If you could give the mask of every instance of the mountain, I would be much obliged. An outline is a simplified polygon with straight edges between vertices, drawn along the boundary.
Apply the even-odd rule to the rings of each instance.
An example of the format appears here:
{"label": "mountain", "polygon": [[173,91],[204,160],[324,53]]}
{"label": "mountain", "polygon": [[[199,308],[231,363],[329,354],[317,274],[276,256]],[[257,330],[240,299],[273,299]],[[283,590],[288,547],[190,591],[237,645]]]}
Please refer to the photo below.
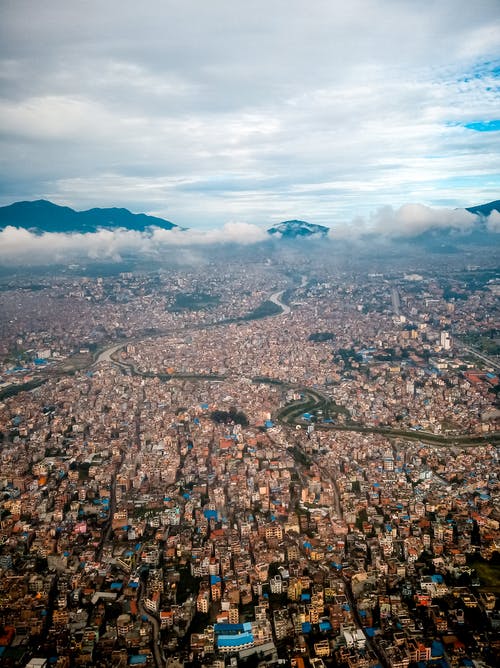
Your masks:
{"label": "mountain", "polygon": [[291,239],[307,237],[326,237],[329,231],[329,227],[309,223],[305,221],[295,220],[291,220],[282,222],[266,231],[271,235],[279,235],[280,238]]}
{"label": "mountain", "polygon": [[123,228],[131,230],[143,231],[149,227],[154,226],[169,230],[177,226],[171,222],[160,218],[143,214],[134,214],[124,208],[95,208],[84,211],[77,211],[65,206],[60,206],[46,200],[16,202],[6,207],[0,207],[0,229],[10,226],[32,229],[39,233],[48,232],[81,233],[95,232],[99,228]]}
{"label": "mountain", "polygon": [[465,209],[472,213],[480,215],[484,217],[488,216],[491,212],[495,210],[500,212],[500,200],[498,200],[486,204],[470,207]]}

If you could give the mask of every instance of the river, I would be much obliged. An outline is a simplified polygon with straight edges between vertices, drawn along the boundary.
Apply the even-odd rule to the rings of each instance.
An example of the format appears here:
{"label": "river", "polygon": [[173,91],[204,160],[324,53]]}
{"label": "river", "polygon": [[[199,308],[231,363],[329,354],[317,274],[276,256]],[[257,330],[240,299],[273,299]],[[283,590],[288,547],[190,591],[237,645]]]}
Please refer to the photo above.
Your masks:
{"label": "river", "polygon": [[284,294],[284,290],[280,291],[278,291],[274,293],[269,297],[269,301],[270,301],[281,308],[282,308],[283,314],[289,314],[291,311],[290,307],[282,302],[281,299],[282,295]]}

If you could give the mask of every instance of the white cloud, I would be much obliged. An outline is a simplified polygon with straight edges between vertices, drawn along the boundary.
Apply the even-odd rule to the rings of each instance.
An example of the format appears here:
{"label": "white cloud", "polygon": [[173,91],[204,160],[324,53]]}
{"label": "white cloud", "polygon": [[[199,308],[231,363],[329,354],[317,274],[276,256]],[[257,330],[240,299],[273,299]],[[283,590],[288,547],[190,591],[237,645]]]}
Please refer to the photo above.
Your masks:
{"label": "white cloud", "polygon": [[120,261],[124,256],[149,255],[159,258],[163,251],[174,248],[188,248],[226,244],[251,244],[267,239],[266,231],[245,222],[228,222],[219,229],[213,230],[189,230],[152,228],[146,232],[121,229],[108,230],[102,229],[94,233],[50,233],[36,234],[25,229],[9,226],[0,231],[0,265],[10,266],[20,263],[34,266],[61,263],[65,264],[79,260]]}
{"label": "white cloud", "polygon": [[35,234],[25,229],[9,226],[0,231],[0,263],[8,266],[19,262],[31,265],[42,265],[54,263],[66,263],[79,258],[85,258],[91,260],[107,260],[116,261],[120,259],[121,254],[131,252],[148,252],[148,242],[147,237],[139,232],[120,230],[101,230],[95,233],[76,234],[54,233]]}
{"label": "white cloud", "polygon": [[378,210],[369,222],[369,227],[376,232],[390,237],[409,236],[417,235],[429,230],[448,229],[457,232],[465,233],[469,232],[477,222],[477,216],[463,209],[435,209],[419,204],[407,204],[397,209],[388,206]]}
{"label": "white cloud", "polygon": [[153,246],[159,245],[174,246],[189,246],[219,244],[229,244],[233,243],[242,244],[250,244],[265,240],[267,237],[267,231],[254,225],[243,222],[227,222],[220,228],[212,230],[205,230],[193,229],[182,231],[178,229],[166,230],[159,228],[155,228],[151,240]]}
{"label": "white cloud", "polygon": [[[359,239],[368,234],[375,234],[379,237],[389,239],[416,236],[428,231],[449,230],[454,233],[466,235],[471,232],[479,222],[478,216],[464,209],[434,208],[419,204],[405,204],[398,208],[388,206],[382,207],[366,217],[358,216],[349,223],[332,227],[329,234],[331,239]],[[494,224],[488,228],[493,231]]]}
{"label": "white cloud", "polygon": [[490,232],[499,233],[500,235],[500,212],[495,210],[488,215],[487,220],[487,227]]}

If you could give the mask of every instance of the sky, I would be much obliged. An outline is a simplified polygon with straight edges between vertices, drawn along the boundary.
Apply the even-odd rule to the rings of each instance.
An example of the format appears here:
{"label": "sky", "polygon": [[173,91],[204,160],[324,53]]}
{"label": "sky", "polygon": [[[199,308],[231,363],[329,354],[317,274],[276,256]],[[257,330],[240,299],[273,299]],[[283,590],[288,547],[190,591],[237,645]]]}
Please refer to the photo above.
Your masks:
{"label": "sky", "polygon": [[382,231],[386,219],[379,213],[393,208],[386,225],[403,224],[396,214],[411,205],[441,212],[500,199],[500,3],[496,0],[313,0],[211,0],[144,0],[140,3],[124,0],[2,0],[0,12],[0,204],[43,198],[80,210],[98,206],[119,206],[164,217],[179,225],[201,231],[245,224],[253,234],[282,220],[297,218],[339,229],[353,230],[374,221]]}

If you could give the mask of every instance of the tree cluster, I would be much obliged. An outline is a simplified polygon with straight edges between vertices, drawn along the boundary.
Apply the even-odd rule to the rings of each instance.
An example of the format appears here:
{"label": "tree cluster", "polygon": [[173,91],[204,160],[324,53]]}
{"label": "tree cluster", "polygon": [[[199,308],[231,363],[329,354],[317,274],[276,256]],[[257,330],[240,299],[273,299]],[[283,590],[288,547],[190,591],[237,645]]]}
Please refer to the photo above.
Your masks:
{"label": "tree cluster", "polygon": [[309,341],[314,342],[323,342],[333,340],[335,336],[332,332],[315,332],[317,333],[312,333],[308,338]]}
{"label": "tree cluster", "polygon": [[235,407],[231,407],[228,411],[216,410],[212,412],[210,416],[213,421],[217,423],[230,424],[239,424],[242,426],[248,426],[248,419],[246,415],[243,411],[238,411]]}

